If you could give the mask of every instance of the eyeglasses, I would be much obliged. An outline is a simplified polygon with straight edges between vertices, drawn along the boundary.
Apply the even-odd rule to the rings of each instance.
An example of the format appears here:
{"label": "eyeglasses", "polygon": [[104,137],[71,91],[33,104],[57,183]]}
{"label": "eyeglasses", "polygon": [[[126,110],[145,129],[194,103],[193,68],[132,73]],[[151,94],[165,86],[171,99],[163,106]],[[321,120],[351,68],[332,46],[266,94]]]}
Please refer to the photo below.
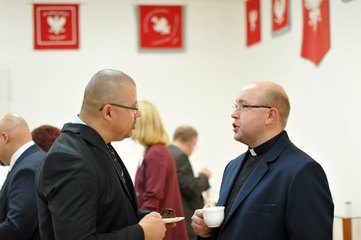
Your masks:
{"label": "eyeglasses", "polygon": [[239,111],[240,111],[245,108],[268,108],[268,109],[272,108],[271,106],[261,105],[253,105],[239,104],[235,103],[234,105],[233,103],[233,109]]}
{"label": "eyeglasses", "polygon": [[[119,104],[111,103],[107,103],[110,105],[122,108],[133,110],[137,111],[139,110],[137,105],[135,106],[126,106]],[[99,111],[102,111],[106,104],[100,108]]]}

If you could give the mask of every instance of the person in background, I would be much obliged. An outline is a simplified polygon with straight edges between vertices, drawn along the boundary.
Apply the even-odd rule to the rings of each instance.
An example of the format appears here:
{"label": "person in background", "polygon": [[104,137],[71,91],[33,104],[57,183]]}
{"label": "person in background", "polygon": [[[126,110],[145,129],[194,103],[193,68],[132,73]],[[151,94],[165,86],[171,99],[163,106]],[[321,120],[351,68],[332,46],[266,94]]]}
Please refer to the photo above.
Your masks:
{"label": "person in background", "polygon": [[64,125],[60,135],[55,141],[40,166],[36,178],[37,194],[38,198],[39,226],[42,239],[49,240],[61,239],[66,240],[94,239],[111,240],[158,240],[163,239],[166,229],[165,224],[159,213],[153,212],[148,214],[138,211],[136,196],[131,178],[123,162],[111,144],[112,141],[119,141],[131,137],[136,125],[136,119],[141,116],[137,103],[136,85],[132,78],[120,71],[111,69],[105,69],[96,73],[91,79],[86,87],[80,113],[72,122]]}
{"label": "person in background", "polygon": [[[157,109],[153,103],[144,100],[139,102],[139,108],[142,113],[142,117],[137,119],[137,127],[133,136],[133,140],[138,141],[145,149],[144,158],[136,173],[135,182],[135,187],[138,197],[139,207],[144,210],[159,211],[163,208],[170,208],[175,210],[177,216],[184,216],[176,169],[175,162],[171,154],[167,148],[168,140],[168,136]],[[168,228],[164,240],[188,240],[185,221],[179,221],[174,228]]]}
{"label": "person in background", "polygon": [[34,182],[36,172],[41,160],[45,157],[45,153],[38,145],[34,144],[28,125],[22,117],[16,114],[11,113],[7,113],[0,118],[0,160],[2,164],[9,167],[9,172],[0,192],[0,239],[17,240],[40,240],[38,224],[37,208]]}
{"label": "person in background", "polygon": [[33,141],[38,145],[47,153],[55,140],[60,134],[60,129],[56,127],[49,125],[42,125],[32,130],[31,134],[32,134]]}
{"label": "person in background", "polygon": [[328,240],[332,240],[333,213],[334,207],[326,175],[322,167],[317,162],[291,142],[285,129],[290,110],[289,99],[284,89],[279,84],[272,82],[255,82],[244,87],[236,100],[232,116],[233,120],[234,139],[248,146],[248,150],[230,162],[225,168],[222,181],[217,205],[225,206],[225,216],[221,226],[213,229],[206,227],[201,209],[196,210],[192,218],[192,228],[201,239],[254,240]]}
{"label": "person in background", "polygon": [[173,143],[168,146],[168,148],[172,155],[176,163],[178,179],[187,226],[188,236],[189,240],[196,240],[197,236],[192,229],[191,224],[191,218],[195,210],[204,207],[204,201],[202,192],[210,188],[209,179],[211,176],[211,171],[207,168],[202,169],[197,177],[194,174],[192,166],[189,159],[197,143],[198,135],[196,129],[190,126],[185,125],[177,127],[173,135]]}

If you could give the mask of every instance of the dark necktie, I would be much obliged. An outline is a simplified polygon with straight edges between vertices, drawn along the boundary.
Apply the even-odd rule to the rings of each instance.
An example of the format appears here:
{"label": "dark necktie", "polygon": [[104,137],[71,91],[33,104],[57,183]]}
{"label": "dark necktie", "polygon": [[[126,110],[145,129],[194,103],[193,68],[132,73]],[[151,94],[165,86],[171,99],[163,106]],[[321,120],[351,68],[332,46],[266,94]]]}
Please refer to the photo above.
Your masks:
{"label": "dark necktie", "polygon": [[120,175],[121,180],[124,184],[126,187],[126,181],[125,179],[123,170],[117,158],[115,153],[110,145],[107,145],[108,148],[112,156],[113,160],[113,164],[117,171]]}
{"label": "dark necktie", "polygon": [[[114,168],[115,166],[116,171],[122,182],[122,184],[124,188],[135,207],[136,208],[137,208],[136,203],[134,199],[133,185],[132,185],[131,181],[132,180],[128,180],[129,185],[127,185],[127,182],[125,178],[123,168],[121,162],[120,164],[121,159],[118,157],[117,156],[113,149],[113,148],[109,143],[107,146],[112,156],[113,161],[112,161]],[[127,178],[129,179],[129,177]]]}

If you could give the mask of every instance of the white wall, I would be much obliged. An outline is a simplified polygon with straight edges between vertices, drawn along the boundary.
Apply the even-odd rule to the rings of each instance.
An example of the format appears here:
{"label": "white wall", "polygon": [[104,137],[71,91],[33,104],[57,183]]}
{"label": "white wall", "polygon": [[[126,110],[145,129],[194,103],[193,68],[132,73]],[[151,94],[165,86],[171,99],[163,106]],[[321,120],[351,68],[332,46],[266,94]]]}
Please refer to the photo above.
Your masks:
{"label": "white wall", "polygon": [[[342,206],[345,201],[352,201],[357,207],[361,202],[361,192],[359,188],[361,164],[358,155],[361,131],[360,119],[361,85],[361,32],[359,24],[361,20],[361,1],[344,2],[340,0],[330,0],[331,48],[318,67],[300,57],[302,34],[302,18],[301,1],[291,1],[291,30],[285,34],[277,37],[271,37],[270,1],[262,0],[262,41],[250,48],[245,48],[245,27],[244,0],[187,0],[179,1],[83,0],[80,9],[80,50],[60,51],[33,51],[32,5],[27,0],[0,0],[0,69],[6,73],[11,83],[11,98],[9,109],[24,116],[32,128],[45,123],[61,126],[75,116],[79,110],[85,85],[95,72],[103,68],[116,68],[124,71],[134,78],[138,86],[138,98],[152,100],[158,107],[170,135],[178,124],[186,123],[194,125],[200,132],[199,147],[192,157],[195,170],[207,165],[213,171],[211,199],[216,200],[222,172],[227,162],[245,150],[245,146],[233,140],[231,112],[231,106],[243,85],[253,80],[271,80],[281,83],[289,93],[292,109],[287,129],[293,142],[320,162],[327,173],[336,206]],[[162,3],[177,2],[185,5],[185,51],[139,51],[138,46],[138,35],[135,3]],[[142,154],[142,149],[129,140],[115,144],[133,177],[138,162]]]}

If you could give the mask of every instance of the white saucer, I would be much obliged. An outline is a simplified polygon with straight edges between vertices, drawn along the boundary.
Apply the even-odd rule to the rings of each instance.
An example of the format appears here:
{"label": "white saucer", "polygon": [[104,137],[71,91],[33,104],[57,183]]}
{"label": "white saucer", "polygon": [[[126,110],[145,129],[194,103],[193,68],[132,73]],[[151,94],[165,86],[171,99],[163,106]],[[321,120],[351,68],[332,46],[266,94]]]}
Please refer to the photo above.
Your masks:
{"label": "white saucer", "polygon": [[184,219],[184,217],[177,217],[173,218],[162,218],[162,220],[166,223],[174,223],[180,221]]}

